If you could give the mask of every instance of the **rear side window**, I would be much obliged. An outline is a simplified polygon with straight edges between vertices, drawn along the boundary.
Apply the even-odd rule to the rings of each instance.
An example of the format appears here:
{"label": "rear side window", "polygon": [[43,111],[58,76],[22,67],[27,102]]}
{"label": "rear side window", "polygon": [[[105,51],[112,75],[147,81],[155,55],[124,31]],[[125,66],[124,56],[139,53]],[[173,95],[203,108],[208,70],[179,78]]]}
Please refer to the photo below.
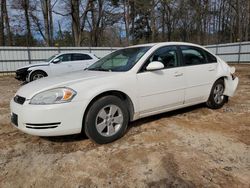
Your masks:
{"label": "rear side window", "polygon": [[92,59],[89,55],[85,54],[72,54],[72,61],[86,60],[91,60]]}
{"label": "rear side window", "polygon": [[206,55],[207,59],[207,63],[216,63],[217,62],[217,58],[208,52],[206,51],[204,51]]}
{"label": "rear side window", "polygon": [[205,54],[203,50],[201,49],[189,46],[182,46],[180,47],[183,57],[184,65],[196,65],[203,64],[207,63]]}

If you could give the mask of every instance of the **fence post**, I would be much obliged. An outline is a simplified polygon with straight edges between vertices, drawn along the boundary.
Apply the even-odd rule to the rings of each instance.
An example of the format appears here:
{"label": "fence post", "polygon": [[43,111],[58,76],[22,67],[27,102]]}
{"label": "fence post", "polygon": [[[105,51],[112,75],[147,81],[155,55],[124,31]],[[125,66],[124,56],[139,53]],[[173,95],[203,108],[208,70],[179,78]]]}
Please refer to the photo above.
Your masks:
{"label": "fence post", "polygon": [[240,40],[239,45],[238,58],[238,65],[240,63],[241,53],[241,42]]}
{"label": "fence post", "polygon": [[216,54],[215,55],[219,54],[218,53],[218,42],[216,45]]}
{"label": "fence post", "polygon": [[27,47],[28,59],[29,64],[31,64],[31,58],[30,49],[31,48]]}

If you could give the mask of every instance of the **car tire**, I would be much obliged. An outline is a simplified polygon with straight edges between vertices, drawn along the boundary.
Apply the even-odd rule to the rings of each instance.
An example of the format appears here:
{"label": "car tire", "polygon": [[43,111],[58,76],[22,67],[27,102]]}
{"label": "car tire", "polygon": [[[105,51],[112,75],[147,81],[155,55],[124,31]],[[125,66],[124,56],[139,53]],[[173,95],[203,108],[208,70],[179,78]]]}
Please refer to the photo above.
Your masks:
{"label": "car tire", "polygon": [[47,74],[43,71],[35,71],[31,74],[30,79],[30,81],[32,81],[40,79],[47,76]]}
{"label": "car tire", "polygon": [[218,109],[222,107],[227,100],[228,98],[227,96],[223,95],[225,87],[224,84],[224,80],[222,79],[220,79],[216,81],[213,86],[211,90],[209,98],[207,102],[206,103],[207,106],[212,109]]}
{"label": "car tire", "polygon": [[86,134],[90,139],[99,144],[105,144],[116,140],[122,137],[125,133],[129,120],[129,115],[128,110],[125,103],[119,98],[115,96],[104,96],[95,101],[90,107],[87,112],[84,123],[84,130]]}

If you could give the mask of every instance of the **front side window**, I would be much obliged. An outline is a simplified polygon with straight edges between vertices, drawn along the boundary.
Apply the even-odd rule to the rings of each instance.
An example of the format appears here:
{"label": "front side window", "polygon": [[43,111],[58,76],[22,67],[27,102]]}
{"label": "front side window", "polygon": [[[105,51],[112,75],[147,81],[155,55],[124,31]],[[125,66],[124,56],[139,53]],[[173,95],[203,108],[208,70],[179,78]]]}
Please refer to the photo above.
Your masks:
{"label": "front side window", "polygon": [[88,60],[91,60],[92,59],[89,55],[85,54],[72,54],[72,61]]}
{"label": "front side window", "polygon": [[139,60],[151,47],[135,47],[131,48],[127,48],[119,50],[116,51],[106,56],[95,63],[88,68],[88,70],[107,71],[111,71],[124,72],[130,70]]}
{"label": "front side window", "polygon": [[72,61],[71,60],[71,54],[64,54],[58,57],[59,60],[60,58],[60,62]]}
{"label": "front side window", "polygon": [[206,62],[206,58],[204,52],[200,49],[194,47],[188,46],[181,46],[180,48],[183,56],[184,64],[185,65],[194,65],[205,64]]}
{"label": "front side window", "polygon": [[150,57],[143,66],[141,70],[144,71],[146,71],[146,67],[152,62],[154,61],[158,61],[162,63],[164,66],[164,68],[168,68],[177,67],[178,65],[178,57],[177,48],[174,46],[165,46],[167,47],[162,47],[156,50]]}
{"label": "front side window", "polygon": [[54,55],[45,60],[45,62],[50,62],[54,57],[55,59],[56,55]]}

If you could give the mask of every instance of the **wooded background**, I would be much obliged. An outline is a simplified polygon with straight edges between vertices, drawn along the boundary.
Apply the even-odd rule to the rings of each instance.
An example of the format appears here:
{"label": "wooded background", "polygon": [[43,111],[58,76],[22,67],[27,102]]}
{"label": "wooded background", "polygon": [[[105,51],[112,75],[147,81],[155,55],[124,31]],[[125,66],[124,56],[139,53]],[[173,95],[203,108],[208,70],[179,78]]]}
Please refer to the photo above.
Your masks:
{"label": "wooded background", "polygon": [[250,41],[250,0],[146,0],[148,1],[140,0],[0,0],[1,4],[0,25],[0,46],[102,46],[125,46],[134,44],[167,41],[184,41],[196,43],[203,45],[246,41]]}

